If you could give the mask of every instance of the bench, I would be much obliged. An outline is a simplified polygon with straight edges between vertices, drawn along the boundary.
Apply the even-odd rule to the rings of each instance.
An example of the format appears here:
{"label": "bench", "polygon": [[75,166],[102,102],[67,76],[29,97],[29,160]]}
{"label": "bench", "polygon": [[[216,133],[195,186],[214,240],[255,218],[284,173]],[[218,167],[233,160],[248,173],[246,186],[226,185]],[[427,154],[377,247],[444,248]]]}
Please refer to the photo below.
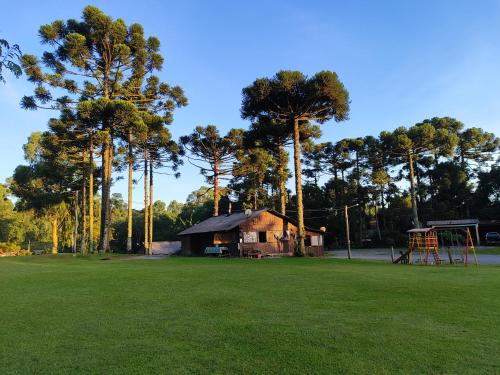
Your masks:
{"label": "bench", "polygon": [[204,253],[206,255],[215,255],[221,257],[230,257],[230,253],[228,248],[226,247],[213,246],[209,246],[205,248]]}

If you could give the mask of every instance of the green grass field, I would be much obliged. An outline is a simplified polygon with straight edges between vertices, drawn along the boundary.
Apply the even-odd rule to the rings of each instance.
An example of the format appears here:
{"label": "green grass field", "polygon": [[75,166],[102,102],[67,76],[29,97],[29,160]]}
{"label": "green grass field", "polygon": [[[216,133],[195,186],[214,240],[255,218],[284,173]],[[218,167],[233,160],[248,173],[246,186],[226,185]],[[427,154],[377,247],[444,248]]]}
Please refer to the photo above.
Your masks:
{"label": "green grass field", "polygon": [[158,374],[162,373],[273,374],[361,374],[482,374],[500,374],[500,267],[437,267],[407,266],[328,259],[277,259],[265,260],[178,258],[159,260],[126,260],[117,256],[105,261],[98,258],[34,256],[21,258],[0,259],[0,302],[2,318],[0,333],[0,374]]}

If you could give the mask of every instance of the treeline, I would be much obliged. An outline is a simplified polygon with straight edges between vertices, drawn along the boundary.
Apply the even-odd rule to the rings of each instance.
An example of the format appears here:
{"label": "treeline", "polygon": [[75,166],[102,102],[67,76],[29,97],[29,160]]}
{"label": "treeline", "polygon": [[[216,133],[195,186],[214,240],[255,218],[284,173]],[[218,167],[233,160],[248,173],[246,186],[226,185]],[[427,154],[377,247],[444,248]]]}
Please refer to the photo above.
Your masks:
{"label": "treeline", "polygon": [[[427,220],[445,220],[471,218],[498,219],[500,184],[500,169],[498,165],[499,140],[494,134],[486,132],[479,128],[466,128],[460,121],[447,117],[429,119],[408,128],[400,127],[391,132],[383,130],[378,137],[368,136],[363,138],[343,139],[335,143],[328,142],[314,145],[303,152],[306,166],[304,173],[307,177],[306,192],[308,207],[312,209],[349,206],[353,206],[351,220],[355,241],[360,244],[367,240],[372,243],[403,245],[406,240],[405,230],[423,225]],[[310,211],[310,222],[323,225],[326,219],[336,242],[344,242],[342,213],[336,210],[329,213]],[[317,183],[323,177],[328,178],[321,188]]]}
{"label": "treeline", "polygon": [[[436,117],[416,124],[408,128],[400,127],[392,131],[383,131],[377,136],[367,136],[362,138],[342,139],[337,142],[313,143],[320,135],[320,129],[305,122],[300,125],[303,132],[300,136],[302,171],[305,180],[302,185],[303,195],[304,217],[307,224],[317,228],[325,226],[327,230],[327,243],[340,246],[345,245],[344,209],[349,206],[352,238],[356,244],[403,245],[406,240],[405,231],[413,227],[419,227],[429,220],[445,220],[469,218],[497,219],[500,206],[500,169],[497,164],[500,141],[495,135],[478,128],[467,128],[458,120],[449,117],[441,118]],[[203,157],[207,165],[198,165],[215,191],[220,191],[227,206],[232,197],[237,208],[252,208],[271,207],[294,218],[299,214],[300,200],[285,188],[290,176],[287,144],[294,138],[290,123],[272,121],[268,118],[260,118],[247,130],[231,131],[238,136],[219,136],[214,127],[200,128],[188,138],[205,141],[206,147],[197,147],[198,153],[187,155],[200,163]],[[224,160],[211,160],[209,155],[222,148],[218,144],[224,141],[233,148],[225,147]],[[217,187],[216,177],[229,179],[226,188]],[[217,145],[211,150],[209,145]]]}
{"label": "treeline", "polygon": [[[304,254],[304,225],[326,226],[328,243],[344,243],[342,209],[351,207],[351,224],[355,241],[398,242],[404,230],[432,218],[492,217],[498,208],[499,186],[496,158],[499,142],[495,135],[476,128],[465,129],[463,124],[453,118],[434,118],[407,128],[402,127],[373,136],[315,144],[321,135],[320,125],[331,120],[343,121],[348,119],[350,104],[348,92],[334,72],[322,71],[310,77],[295,71],[281,71],[269,78],[260,78],[242,90],[241,117],[250,121],[248,129],[233,129],[222,135],[215,125],[199,126],[175,142],[168,131],[175,109],[187,105],[188,101],[181,88],[162,82],[156,74],[163,66],[159,39],[146,36],[140,24],[126,25],[122,19],[114,20],[93,6],[84,8],[81,20],[54,21],[39,28],[40,41],[49,48],[41,57],[25,54],[21,58],[22,69],[35,87],[34,93],[21,99],[22,107],[29,110],[44,109],[58,111],[59,117],[49,120],[48,131],[32,134],[24,148],[26,164],[17,167],[8,183],[9,192],[17,198],[15,212],[43,221],[43,229],[50,225],[51,252],[56,253],[63,247],[85,254],[113,250],[151,252],[151,241],[175,239],[176,233],[211,215],[219,215],[233,209],[271,207],[298,220],[297,253]],[[199,168],[208,186],[192,193],[186,203],[154,201],[154,175],[165,172],[178,179],[184,160]],[[127,199],[110,193],[116,174],[128,176]],[[132,210],[132,189],[134,182],[144,185],[144,209]],[[286,185],[291,177],[290,163],[293,167],[295,195],[291,195]],[[8,235],[6,240],[26,243],[26,237]],[[46,231],[35,240],[47,239]]]}

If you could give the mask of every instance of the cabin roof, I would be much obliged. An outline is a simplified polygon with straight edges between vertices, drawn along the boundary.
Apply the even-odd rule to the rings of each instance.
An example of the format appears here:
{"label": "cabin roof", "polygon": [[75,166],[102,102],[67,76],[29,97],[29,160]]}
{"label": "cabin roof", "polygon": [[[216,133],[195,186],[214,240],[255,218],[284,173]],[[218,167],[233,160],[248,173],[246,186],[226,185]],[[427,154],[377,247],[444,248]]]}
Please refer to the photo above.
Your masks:
{"label": "cabin roof", "polygon": [[[297,225],[296,221],[271,209],[264,208],[259,210],[252,211],[251,215],[247,217],[244,212],[238,212],[211,217],[182,231],[177,235],[184,235],[204,233],[229,231],[237,227],[247,221],[258,216],[264,212],[269,212],[274,215],[287,220],[292,224]],[[311,231],[320,233],[322,231],[306,227],[305,229]]]}

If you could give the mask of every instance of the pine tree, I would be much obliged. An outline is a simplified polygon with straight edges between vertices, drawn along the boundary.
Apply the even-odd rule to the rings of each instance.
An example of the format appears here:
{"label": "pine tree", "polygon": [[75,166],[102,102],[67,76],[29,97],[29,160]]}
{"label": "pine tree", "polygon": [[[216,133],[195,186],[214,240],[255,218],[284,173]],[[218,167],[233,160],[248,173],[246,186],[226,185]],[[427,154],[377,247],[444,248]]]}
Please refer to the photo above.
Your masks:
{"label": "pine tree", "polygon": [[298,254],[305,255],[305,247],[304,242],[305,234],[302,193],[300,135],[300,123],[306,121],[312,121],[323,123],[332,119],[336,121],[342,121],[348,118],[349,106],[349,99],[348,94],[343,85],[338,79],[336,73],[327,71],[320,72],[309,78],[296,71],[280,71],[274,77],[258,79],[251,85],[243,89],[243,97],[241,113],[243,118],[256,119],[260,117],[268,117],[274,120],[287,121],[290,125],[292,131],[294,144],[294,156],[295,184],[297,200],[297,210],[298,232],[297,236],[298,248]]}
{"label": "pine tree", "polygon": [[8,41],[4,39],[0,39],[0,82],[5,83],[5,79],[3,73],[4,68],[8,70],[13,73],[16,78],[22,75],[22,71],[21,67],[19,64],[19,60],[22,54],[20,49],[17,44],[10,45]]}
{"label": "pine tree", "polygon": [[212,186],[214,199],[213,210],[213,216],[219,216],[219,201],[221,196],[220,183],[222,179],[228,179],[234,168],[235,157],[242,140],[243,129],[231,129],[226,136],[221,136],[215,125],[209,125],[205,127],[197,126],[192,134],[180,138],[180,143],[184,151],[188,151],[187,157],[190,163],[199,168],[201,173]]}
{"label": "pine tree", "polygon": [[[27,109],[47,108],[52,109],[61,109],[77,106],[79,102],[87,100],[98,107],[101,117],[99,123],[99,144],[102,156],[102,179],[101,192],[102,200],[99,251],[108,251],[111,220],[110,195],[114,149],[114,142],[126,118],[134,118],[138,103],[151,103],[152,98],[144,98],[141,88],[144,80],[162,67],[163,59],[159,52],[160,43],[156,37],[145,38],[142,26],[134,23],[129,28],[121,18],[114,20],[94,6],[87,6],[83,11],[82,20],[57,21],[41,26],[39,32],[42,43],[50,46],[52,50],[44,52],[41,62],[33,55],[23,55],[22,64],[30,81],[36,85],[34,96],[24,96],[21,105]],[[173,102],[158,100],[154,97],[156,105],[170,111]],[[130,111],[126,117],[121,117],[125,108]],[[54,97],[61,90],[65,91],[65,95]],[[126,107],[123,102],[133,103],[134,107]]]}

